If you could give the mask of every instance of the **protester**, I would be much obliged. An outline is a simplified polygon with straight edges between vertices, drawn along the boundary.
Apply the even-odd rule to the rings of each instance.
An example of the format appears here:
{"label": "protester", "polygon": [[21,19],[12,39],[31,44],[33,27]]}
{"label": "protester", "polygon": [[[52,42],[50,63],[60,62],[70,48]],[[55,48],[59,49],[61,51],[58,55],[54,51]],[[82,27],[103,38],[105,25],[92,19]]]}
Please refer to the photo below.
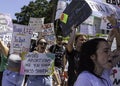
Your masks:
{"label": "protester", "polygon": [[63,71],[63,65],[64,67],[63,62],[64,57],[65,49],[62,42],[63,40],[62,36],[57,36],[56,43],[57,44],[55,44],[51,46],[50,46],[49,50],[50,52],[55,54],[55,66],[62,69]]}
{"label": "protester", "polygon": [[7,59],[9,51],[9,48],[8,47],[4,45],[4,44],[0,39],[0,78],[1,82],[0,80],[0,86],[2,85],[2,80],[3,72],[6,68],[7,63]]}
{"label": "protester", "polygon": [[70,38],[67,45],[66,50],[66,55],[68,62],[68,86],[73,86],[74,83],[77,77],[76,71],[78,67],[78,62],[80,58],[80,52],[79,54],[81,46],[87,39],[86,35],[82,34],[77,34],[76,36],[76,29],[74,25],[72,28],[72,30],[73,30],[70,36]]}
{"label": "protester", "polygon": [[[77,81],[76,81],[74,86],[92,86],[90,85],[95,86],[112,86],[112,83],[109,76],[110,76],[110,70],[116,62],[116,60],[114,60],[115,59],[111,57],[115,54],[113,54],[111,53],[109,45],[107,41],[107,40],[100,38],[94,38],[96,39],[92,39],[84,43],[83,44],[81,47],[81,58],[79,62],[79,69],[78,71],[79,75],[77,79]],[[120,60],[120,56],[119,55],[119,59],[118,61]],[[117,53],[120,52],[120,51],[117,51]],[[113,64],[112,62],[113,61]]]}
{"label": "protester", "polygon": [[55,67],[56,71],[60,72],[59,73],[58,75],[59,75],[61,80],[60,81],[62,86],[63,83],[61,82],[64,82],[64,78],[63,74],[65,65],[64,66],[65,54],[65,47],[63,45],[62,40],[63,42],[63,37],[61,36],[57,36],[56,43],[57,44],[55,44],[51,46],[50,45],[49,51],[54,54],[55,54],[55,65],[56,69]]}
{"label": "protester", "polygon": [[[116,28],[113,28],[109,34],[108,39],[106,40],[102,38],[95,38],[88,41],[82,44],[84,45],[81,46],[81,50],[80,54],[81,58],[79,61],[79,66],[78,73],[79,75],[74,85],[75,86],[92,86],[90,85],[95,86],[113,86],[110,77],[112,67],[114,67],[116,63],[118,63],[120,60],[120,51],[119,47],[120,43],[120,37],[119,39],[120,33],[119,35]],[[112,52],[111,51],[111,45],[113,41],[114,37],[116,37],[117,47],[117,49]],[[114,18],[109,18],[112,19],[110,22],[113,27],[113,23],[111,23],[112,22],[114,21]],[[115,21],[114,23],[116,24]]]}
{"label": "protester", "polygon": [[20,73],[21,61],[21,57],[17,54],[11,54],[8,59],[8,62],[7,65],[8,63],[7,68],[3,73],[2,84],[2,86],[21,86],[22,84],[24,75],[21,75]]}
{"label": "protester", "polygon": [[[27,82],[27,86],[52,86],[52,76],[50,75],[29,75]],[[41,39],[38,39],[36,44],[37,46],[36,47],[36,51],[32,51],[35,53],[47,53],[46,46],[47,48],[47,41],[43,38],[39,38]]]}

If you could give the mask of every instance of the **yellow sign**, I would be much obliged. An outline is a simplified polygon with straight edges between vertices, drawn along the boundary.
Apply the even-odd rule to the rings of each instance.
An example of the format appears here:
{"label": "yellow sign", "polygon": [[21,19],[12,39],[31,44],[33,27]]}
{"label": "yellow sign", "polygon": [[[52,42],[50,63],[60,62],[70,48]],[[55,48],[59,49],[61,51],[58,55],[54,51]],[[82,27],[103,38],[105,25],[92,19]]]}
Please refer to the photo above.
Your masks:
{"label": "yellow sign", "polygon": [[64,13],[63,12],[60,18],[61,21],[66,24],[68,19],[68,15]]}

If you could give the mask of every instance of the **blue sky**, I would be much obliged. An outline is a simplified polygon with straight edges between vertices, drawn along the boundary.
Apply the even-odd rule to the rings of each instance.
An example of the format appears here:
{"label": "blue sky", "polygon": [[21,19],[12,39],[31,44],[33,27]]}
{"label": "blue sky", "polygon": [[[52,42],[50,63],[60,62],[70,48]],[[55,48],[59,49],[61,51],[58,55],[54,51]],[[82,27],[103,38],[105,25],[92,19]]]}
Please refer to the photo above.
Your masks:
{"label": "blue sky", "polygon": [[34,1],[32,0],[0,0],[0,13],[5,13],[10,14],[11,18],[14,18],[15,20],[15,15],[13,15],[17,12],[20,12],[22,7],[25,5],[28,5],[30,1]]}
{"label": "blue sky", "polygon": [[[0,0],[0,13],[7,13],[7,14],[10,14],[11,18],[15,19],[15,15],[14,15],[16,12],[20,12],[22,7],[25,5],[28,5],[30,1],[35,1],[35,0]],[[101,0],[97,0],[97,1],[101,1]],[[49,1],[49,0],[48,0]],[[68,1],[69,1],[69,0]],[[70,0],[71,1],[71,0]]]}

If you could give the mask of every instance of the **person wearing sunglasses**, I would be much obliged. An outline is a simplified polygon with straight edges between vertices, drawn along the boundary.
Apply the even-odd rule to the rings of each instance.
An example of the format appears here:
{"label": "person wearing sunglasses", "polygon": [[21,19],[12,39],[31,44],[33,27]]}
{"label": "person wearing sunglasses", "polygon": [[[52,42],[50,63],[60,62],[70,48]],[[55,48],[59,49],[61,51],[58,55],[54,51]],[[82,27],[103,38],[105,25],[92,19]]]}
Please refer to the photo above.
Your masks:
{"label": "person wearing sunglasses", "polygon": [[46,49],[48,43],[47,42],[44,38],[40,38],[42,39],[38,39],[36,49],[37,52],[42,53],[46,53],[47,52]]}
{"label": "person wearing sunglasses", "polygon": [[[27,80],[26,83],[27,81],[27,86],[52,86],[52,76],[50,75],[29,75]],[[47,42],[44,38],[39,38],[37,41],[36,46],[36,50],[32,52],[39,53],[47,53],[47,49],[46,48],[48,43]]]}

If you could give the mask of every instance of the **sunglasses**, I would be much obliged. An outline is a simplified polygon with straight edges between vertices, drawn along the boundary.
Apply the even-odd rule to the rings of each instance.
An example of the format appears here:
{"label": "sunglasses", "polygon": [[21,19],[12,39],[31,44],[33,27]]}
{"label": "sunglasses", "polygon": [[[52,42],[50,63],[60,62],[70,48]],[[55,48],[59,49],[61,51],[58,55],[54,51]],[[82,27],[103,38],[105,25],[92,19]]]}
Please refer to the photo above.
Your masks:
{"label": "sunglasses", "polygon": [[44,45],[46,46],[48,44],[45,42],[40,42],[37,44]]}

